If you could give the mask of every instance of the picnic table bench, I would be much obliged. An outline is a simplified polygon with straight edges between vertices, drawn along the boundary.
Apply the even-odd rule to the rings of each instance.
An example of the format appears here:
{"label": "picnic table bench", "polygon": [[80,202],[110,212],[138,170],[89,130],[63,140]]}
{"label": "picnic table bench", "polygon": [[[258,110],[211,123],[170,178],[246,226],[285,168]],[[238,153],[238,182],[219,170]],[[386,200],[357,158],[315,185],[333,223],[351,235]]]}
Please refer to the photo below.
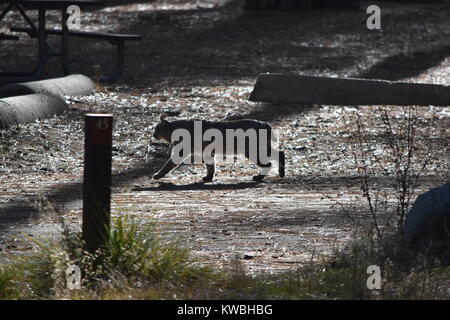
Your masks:
{"label": "picnic table bench", "polygon": [[19,40],[19,37],[14,35],[4,34],[0,34],[0,40]]}
{"label": "picnic table bench", "polygon": [[[109,33],[73,30],[69,30],[67,23],[68,17],[67,8],[72,5],[77,5],[82,9],[90,7],[100,7],[105,5],[102,1],[94,0],[0,0],[0,4],[5,3],[7,6],[0,15],[0,22],[10,10],[15,9],[19,12],[26,22],[27,26],[11,27],[10,30],[14,32],[23,32],[34,38],[37,38],[39,43],[39,59],[38,66],[31,71],[0,72],[0,83],[5,82],[11,82],[30,81],[39,79],[44,71],[45,65],[48,57],[60,57],[62,62],[62,68],[65,74],[70,74],[69,59],[69,37],[78,37],[109,41],[112,45],[116,46],[117,57],[115,66],[111,75],[99,79],[103,82],[112,82],[117,80],[120,76],[124,67],[124,60],[125,42],[129,41],[142,40],[142,35]],[[61,29],[47,29],[45,25],[46,23],[46,10],[60,10],[62,15],[61,25]],[[47,41],[47,35],[56,35],[61,36],[61,51],[56,51]],[[38,9],[38,26],[36,27],[24,11],[30,9]]]}
{"label": "picnic table bench", "polygon": [[[69,30],[68,33],[70,37],[87,38],[105,40],[116,47],[116,62],[113,73],[107,77],[102,77],[100,80],[103,82],[113,82],[117,80],[123,72],[124,67],[124,63],[125,41],[136,41],[142,39],[142,35],[130,34],[122,34],[99,32],[85,31],[73,30]],[[18,32],[22,32],[26,33],[31,37],[36,38],[38,33],[30,27],[11,27],[9,31]],[[57,35],[62,36],[63,30],[61,29],[46,29],[46,33],[50,35]]]}

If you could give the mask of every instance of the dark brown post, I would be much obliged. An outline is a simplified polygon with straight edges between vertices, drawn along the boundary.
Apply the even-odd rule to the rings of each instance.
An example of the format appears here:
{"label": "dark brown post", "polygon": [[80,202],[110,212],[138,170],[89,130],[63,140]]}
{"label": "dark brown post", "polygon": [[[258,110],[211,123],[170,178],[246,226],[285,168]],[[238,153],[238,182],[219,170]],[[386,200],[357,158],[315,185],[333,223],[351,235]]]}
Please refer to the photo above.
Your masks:
{"label": "dark brown post", "polygon": [[106,236],[109,231],[110,221],[111,178],[111,159],[113,116],[110,114],[87,114],[85,118],[85,148],[84,171],[83,196],[83,210],[82,237],[86,244],[86,250],[92,253],[105,244]]}

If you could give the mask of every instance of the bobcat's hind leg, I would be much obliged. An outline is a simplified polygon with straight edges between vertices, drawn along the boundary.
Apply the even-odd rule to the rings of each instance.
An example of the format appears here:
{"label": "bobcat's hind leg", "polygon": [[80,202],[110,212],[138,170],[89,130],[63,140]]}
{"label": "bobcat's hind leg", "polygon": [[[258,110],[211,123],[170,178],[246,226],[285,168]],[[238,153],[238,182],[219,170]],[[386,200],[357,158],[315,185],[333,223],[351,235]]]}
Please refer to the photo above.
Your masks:
{"label": "bobcat's hind leg", "polygon": [[285,155],[284,151],[279,151],[279,157],[278,161],[279,167],[279,176],[283,178],[284,176],[285,178]]}
{"label": "bobcat's hind leg", "polygon": [[266,164],[260,162],[256,164],[262,168],[261,173],[258,175],[253,176],[253,180],[256,181],[262,181],[267,175],[270,170],[272,163],[270,162]]}
{"label": "bobcat's hind leg", "polygon": [[186,157],[179,163],[174,163],[172,156],[170,157],[159,171],[152,176],[152,178],[156,180],[162,178],[166,175],[172,170],[177,167],[182,163],[186,163],[186,160],[190,158],[192,156],[190,155]]}
{"label": "bobcat's hind leg", "polygon": [[160,170],[151,177],[156,180],[162,178],[173,169],[177,166],[172,160],[173,159],[169,158]]}

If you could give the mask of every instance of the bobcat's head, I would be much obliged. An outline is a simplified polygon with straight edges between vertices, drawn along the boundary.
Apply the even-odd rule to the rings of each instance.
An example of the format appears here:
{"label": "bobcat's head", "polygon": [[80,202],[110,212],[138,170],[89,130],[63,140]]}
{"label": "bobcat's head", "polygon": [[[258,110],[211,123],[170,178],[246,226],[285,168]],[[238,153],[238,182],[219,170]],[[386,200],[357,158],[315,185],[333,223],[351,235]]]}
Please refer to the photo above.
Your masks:
{"label": "bobcat's head", "polygon": [[170,125],[169,121],[165,120],[167,116],[167,114],[162,114],[160,117],[160,122],[155,128],[154,135],[153,133],[153,138],[159,140],[161,139],[166,141],[170,143],[171,140]]}

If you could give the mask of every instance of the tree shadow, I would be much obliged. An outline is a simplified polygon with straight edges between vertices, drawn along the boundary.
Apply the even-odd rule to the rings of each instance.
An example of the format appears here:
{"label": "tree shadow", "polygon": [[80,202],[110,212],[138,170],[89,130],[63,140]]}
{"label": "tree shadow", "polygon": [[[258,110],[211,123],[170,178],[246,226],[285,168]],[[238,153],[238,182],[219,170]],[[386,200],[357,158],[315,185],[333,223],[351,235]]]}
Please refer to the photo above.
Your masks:
{"label": "tree shadow", "polygon": [[246,113],[238,114],[233,114],[227,117],[226,120],[232,120],[251,119],[268,122],[273,121],[280,120],[287,117],[294,115],[305,113],[315,108],[314,105],[288,104],[283,104],[261,103],[252,110]]}
{"label": "tree shadow", "polygon": [[[360,59],[351,52],[327,43],[320,43],[315,39],[317,33],[326,32],[326,41],[331,42],[333,33],[338,35],[347,33],[352,36],[356,31],[360,41],[368,46],[375,40],[362,29],[354,30],[356,21],[349,23],[345,20],[347,16],[337,17],[336,10],[330,10],[303,12],[248,12],[236,7],[226,5],[207,9],[165,10],[151,10],[139,12],[121,12],[119,18],[127,23],[122,23],[110,32],[137,33],[144,35],[143,41],[127,44],[125,72],[119,82],[138,87],[151,87],[155,85],[167,85],[168,81],[176,85],[194,85],[198,83],[213,85],[235,83],[237,79],[255,79],[259,74],[269,72],[286,73],[301,72],[305,74],[331,70],[335,73],[358,64]],[[388,57],[369,69],[359,73],[356,77],[395,80],[407,77],[413,77],[438,64],[450,54],[449,46],[414,51],[406,56],[401,54]],[[80,53],[71,55],[74,72],[95,76],[95,65],[107,66],[112,64],[115,52],[102,42],[71,39],[71,51]],[[8,46],[4,54],[13,63],[21,64],[24,58],[16,54],[15,44]],[[46,77],[62,75],[58,63],[49,65]],[[106,4],[110,6],[142,2],[139,0],[118,0]],[[424,48],[419,38],[412,38],[410,46],[414,48]],[[406,16],[403,21],[411,23],[415,15]],[[322,28],[322,21],[327,21],[330,25],[328,29]]]}
{"label": "tree shadow", "polygon": [[129,5],[145,3],[145,4],[157,2],[157,0],[108,0],[110,1],[105,1],[105,6],[103,7],[113,7],[118,6]]}
{"label": "tree shadow", "polygon": [[420,51],[415,51],[408,55],[401,54],[390,56],[376,64],[369,69],[359,74],[358,77],[363,78],[368,78],[381,79],[395,81],[406,78],[411,78],[419,76],[423,72],[436,66],[446,59],[450,54],[450,45],[437,47],[427,51],[419,50]]}
{"label": "tree shadow", "polygon": [[[40,212],[36,207],[32,205],[31,201],[19,201],[14,204],[9,204],[0,208],[0,231],[7,229],[10,225],[26,223],[39,218],[44,212]],[[72,183],[62,183],[54,187],[54,191],[48,193],[44,196],[55,208],[64,208],[65,204],[77,200],[82,199],[82,182],[76,182]],[[117,174],[113,174],[112,179],[113,187],[135,179],[141,176],[154,173],[154,168],[159,162],[155,161],[148,164],[142,165]]]}
{"label": "tree shadow", "polygon": [[39,217],[39,210],[29,203],[20,203],[12,204],[0,209],[0,232],[8,228],[8,225],[14,224],[18,222],[25,222],[30,221],[38,217]]}
{"label": "tree shadow", "polygon": [[[281,73],[303,72],[307,74],[313,72],[332,70],[336,73],[360,62],[351,52],[321,44],[317,45],[313,44],[312,33],[306,32],[322,20],[330,20],[330,24],[335,23],[345,25],[343,21],[333,19],[337,13],[333,10],[290,13],[274,12],[270,13],[248,12],[225,6],[216,8],[197,10],[177,10],[161,13],[143,12],[139,19],[153,21],[162,14],[176,25],[188,17],[192,18],[189,24],[192,31],[187,33],[181,33],[167,39],[166,43],[153,48],[155,55],[164,57],[160,64],[150,66],[153,73],[168,73],[164,66],[172,66],[169,72],[172,76],[188,76],[193,82],[204,81],[215,84],[218,80],[225,84],[244,78],[256,78],[259,74],[272,72]],[[417,76],[442,62],[450,53],[450,45],[430,47],[428,50],[420,37],[411,39],[410,47],[421,49],[411,51],[407,54],[395,54],[381,60],[370,68],[359,73],[355,77],[389,80],[397,80]],[[148,35],[152,42],[165,43],[156,35]],[[374,39],[369,36],[359,38],[361,42],[369,44]],[[137,31],[141,28],[138,21],[128,27]],[[414,19],[414,12],[405,19],[405,23],[411,23],[410,19]],[[343,31],[336,24],[336,34]],[[350,35],[353,31],[342,28]],[[227,18],[218,19],[219,15]]]}

